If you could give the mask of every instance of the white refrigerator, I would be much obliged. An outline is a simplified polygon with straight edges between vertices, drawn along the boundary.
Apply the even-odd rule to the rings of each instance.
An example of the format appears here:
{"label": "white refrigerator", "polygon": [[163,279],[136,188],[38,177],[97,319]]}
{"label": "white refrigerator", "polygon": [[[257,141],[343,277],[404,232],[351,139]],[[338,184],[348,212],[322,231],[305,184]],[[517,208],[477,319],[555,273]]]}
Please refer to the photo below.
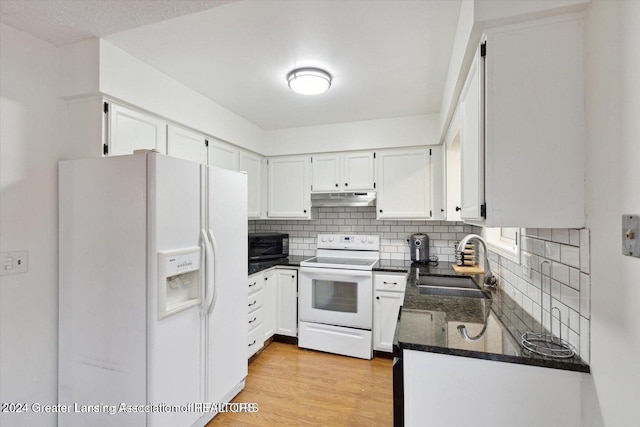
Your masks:
{"label": "white refrigerator", "polygon": [[204,426],[215,414],[215,408],[203,404],[228,402],[243,389],[247,371],[247,307],[246,303],[247,261],[247,174],[210,167],[148,151],[126,156],[60,161],[59,171],[59,405],[64,407],[59,415],[59,426],[171,426]]}

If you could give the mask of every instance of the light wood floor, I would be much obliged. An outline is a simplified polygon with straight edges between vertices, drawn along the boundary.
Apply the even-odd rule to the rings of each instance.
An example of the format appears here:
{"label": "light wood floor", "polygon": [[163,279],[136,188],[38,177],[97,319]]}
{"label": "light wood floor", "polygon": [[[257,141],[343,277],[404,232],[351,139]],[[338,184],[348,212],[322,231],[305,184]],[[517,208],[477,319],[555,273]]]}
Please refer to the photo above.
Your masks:
{"label": "light wood floor", "polygon": [[273,342],[249,365],[249,373],[245,388],[232,402],[258,403],[259,411],[254,413],[219,413],[206,427],[231,426],[389,426],[393,425],[392,406],[392,359],[375,358],[371,361],[307,350],[299,349],[296,345]]}

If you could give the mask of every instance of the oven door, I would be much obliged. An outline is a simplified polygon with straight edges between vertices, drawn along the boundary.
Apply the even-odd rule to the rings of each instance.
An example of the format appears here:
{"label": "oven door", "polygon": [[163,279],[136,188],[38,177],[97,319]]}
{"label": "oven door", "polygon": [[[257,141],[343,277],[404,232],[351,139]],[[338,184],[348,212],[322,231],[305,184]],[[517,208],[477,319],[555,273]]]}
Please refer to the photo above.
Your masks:
{"label": "oven door", "polygon": [[372,271],[301,267],[299,278],[299,319],[302,321],[372,330]]}

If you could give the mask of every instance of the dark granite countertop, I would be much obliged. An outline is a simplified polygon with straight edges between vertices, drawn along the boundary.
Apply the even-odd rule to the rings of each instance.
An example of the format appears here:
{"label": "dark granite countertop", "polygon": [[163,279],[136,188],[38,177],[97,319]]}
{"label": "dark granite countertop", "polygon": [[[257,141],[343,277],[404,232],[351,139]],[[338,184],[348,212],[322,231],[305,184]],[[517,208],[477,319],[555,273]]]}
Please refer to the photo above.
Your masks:
{"label": "dark granite countertop", "polygon": [[[410,266],[404,301],[394,341],[394,353],[403,349],[432,352],[451,355],[583,372],[590,372],[590,367],[577,356],[567,359],[559,359],[537,355],[523,348],[520,343],[521,335],[528,331],[540,332],[540,324],[500,289],[485,292],[490,298],[472,298],[421,294],[416,284],[417,275],[457,275],[449,263],[440,263],[436,265],[415,264]],[[468,341],[457,327],[465,325],[468,335],[473,338],[479,337],[478,341]],[[472,276],[477,283],[482,283],[483,275]]]}
{"label": "dark granite countertop", "polygon": [[255,274],[268,269],[272,267],[279,266],[299,267],[301,262],[305,260],[311,258],[307,256],[300,256],[290,255],[289,257],[262,261],[248,263],[248,274],[250,275]]}

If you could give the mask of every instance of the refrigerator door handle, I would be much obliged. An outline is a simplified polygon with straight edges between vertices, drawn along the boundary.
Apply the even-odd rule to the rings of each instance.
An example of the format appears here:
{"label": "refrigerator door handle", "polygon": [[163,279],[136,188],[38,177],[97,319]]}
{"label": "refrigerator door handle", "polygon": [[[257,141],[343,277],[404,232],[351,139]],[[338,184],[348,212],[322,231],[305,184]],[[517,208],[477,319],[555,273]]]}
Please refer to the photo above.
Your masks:
{"label": "refrigerator door handle", "polygon": [[212,293],[211,299],[208,305],[207,315],[211,315],[216,302],[216,298],[217,294],[216,289],[216,278],[218,269],[217,260],[216,256],[218,252],[217,242],[216,241],[215,236],[211,229],[209,229],[208,234],[212,247],[213,251],[212,262],[208,265],[212,265],[213,269],[213,275],[211,276],[212,280],[210,281]]}
{"label": "refrigerator door handle", "polygon": [[204,296],[201,307],[201,315],[204,317],[208,314],[209,300],[213,298],[208,296],[212,287],[213,276],[214,272],[212,261],[214,259],[213,252],[213,247],[205,230],[201,229],[201,237],[204,245],[205,261],[204,267],[205,272],[203,281],[204,285]]}

